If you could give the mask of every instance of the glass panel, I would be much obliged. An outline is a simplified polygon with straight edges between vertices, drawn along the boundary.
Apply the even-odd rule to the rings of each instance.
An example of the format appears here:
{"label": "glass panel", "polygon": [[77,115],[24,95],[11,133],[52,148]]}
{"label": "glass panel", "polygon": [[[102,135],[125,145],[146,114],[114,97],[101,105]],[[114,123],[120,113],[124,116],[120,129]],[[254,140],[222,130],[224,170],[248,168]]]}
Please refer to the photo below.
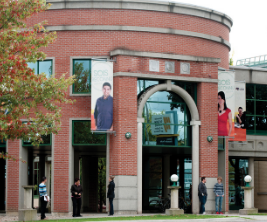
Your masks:
{"label": "glass panel", "polygon": [[245,185],[244,181],[244,177],[248,174],[248,160],[246,159],[230,158],[229,161],[229,200],[230,210],[238,210],[243,208],[244,206],[244,192],[241,187]]}
{"label": "glass panel", "polygon": [[31,68],[33,70],[34,74],[38,74],[37,71],[38,73],[37,66],[37,62],[35,63],[27,63],[29,68]]}
{"label": "glass panel", "polygon": [[77,76],[76,77],[77,81],[74,83],[73,92],[76,93],[90,93],[91,89],[90,83],[91,75],[90,75],[91,73],[90,60],[74,60],[74,69],[73,74]]}
{"label": "glass panel", "polygon": [[259,130],[267,130],[267,117],[256,117],[256,128],[257,132]]}
{"label": "glass panel", "polygon": [[248,100],[246,102],[246,114],[248,114],[253,115],[254,113],[254,101]]}
{"label": "glass panel", "polygon": [[91,122],[89,121],[74,121],[73,124],[73,132],[74,130],[73,137],[73,145],[91,145],[89,144],[105,145],[106,143],[106,134],[92,134],[91,129]]}
{"label": "glass panel", "polygon": [[246,125],[247,123],[246,129],[249,130],[254,130],[254,123],[255,125],[254,120],[255,118],[252,116],[247,116],[246,119]]}
{"label": "glass panel", "polygon": [[[183,99],[176,94],[171,92],[163,91],[161,92],[159,91],[155,93],[148,99],[148,101],[163,102],[179,103],[183,103],[184,102]],[[172,107],[178,107],[176,106],[180,104],[172,104]]]}
{"label": "glass panel", "polygon": [[248,84],[246,86],[246,99],[254,99],[255,95],[254,97],[254,85]]}
{"label": "glass panel", "polygon": [[[267,115],[267,102],[260,101],[256,101],[256,115]],[[254,106],[253,107],[254,109]]]}
{"label": "glass panel", "polygon": [[150,158],[149,162],[150,172],[162,172],[162,158]]}
{"label": "glass panel", "polygon": [[224,144],[224,138],[218,138],[218,149],[220,150],[224,150],[225,149]]}
{"label": "glass panel", "polygon": [[256,99],[259,100],[267,100],[267,86],[265,85],[256,85]]}
{"label": "glass panel", "polygon": [[37,74],[45,73],[47,77],[48,78],[52,76],[52,60],[46,60],[44,61],[39,61],[39,73]]}

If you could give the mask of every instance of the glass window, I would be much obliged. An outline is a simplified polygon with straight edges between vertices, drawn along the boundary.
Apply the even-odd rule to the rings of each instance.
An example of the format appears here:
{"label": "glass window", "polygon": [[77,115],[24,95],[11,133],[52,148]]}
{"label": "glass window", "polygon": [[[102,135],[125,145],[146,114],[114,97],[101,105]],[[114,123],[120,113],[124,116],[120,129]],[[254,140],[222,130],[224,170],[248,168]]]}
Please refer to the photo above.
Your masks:
{"label": "glass window", "polygon": [[244,208],[244,190],[240,187],[245,186],[244,177],[249,174],[248,173],[248,159],[232,158],[230,156],[229,161],[229,206],[230,210],[238,210]]}
{"label": "glass window", "polygon": [[91,128],[91,121],[73,121],[73,130],[72,128],[73,133],[73,137],[72,144],[75,145],[106,145],[106,134],[94,133],[92,135]]}
{"label": "glass window", "polygon": [[53,68],[52,60],[47,60],[41,61],[39,60],[35,63],[28,63],[28,67],[29,67],[33,70],[35,74],[39,74],[43,73],[46,74],[47,78],[48,78],[52,76],[52,72]]}
{"label": "glass window", "polygon": [[143,201],[143,209],[146,210],[156,210],[159,206],[160,199],[162,198],[162,158],[160,157],[144,157],[143,172]]}
{"label": "glass window", "polygon": [[[39,146],[51,146],[52,142],[52,135],[50,134],[48,135],[43,135],[41,136],[43,140],[43,142],[42,144],[41,142]],[[32,142],[30,140],[26,141],[23,140],[22,146],[32,146]]]}
{"label": "glass window", "polygon": [[224,150],[225,148],[224,138],[218,138],[218,150]]}
{"label": "glass window", "polygon": [[77,76],[76,77],[76,81],[73,85],[73,93],[76,94],[82,93],[87,94],[91,93],[91,60],[87,59],[88,60],[81,60],[76,59],[78,60],[73,60],[73,75]]}
{"label": "glass window", "polygon": [[185,202],[191,202],[192,188],[192,159],[190,158],[185,158],[184,161],[184,196]]}
{"label": "glass window", "polygon": [[267,125],[266,121],[267,115],[267,86],[265,85],[247,84],[246,87],[246,104],[247,110],[246,117],[247,123],[246,121],[247,127],[247,134],[262,135],[266,135],[267,133]]}

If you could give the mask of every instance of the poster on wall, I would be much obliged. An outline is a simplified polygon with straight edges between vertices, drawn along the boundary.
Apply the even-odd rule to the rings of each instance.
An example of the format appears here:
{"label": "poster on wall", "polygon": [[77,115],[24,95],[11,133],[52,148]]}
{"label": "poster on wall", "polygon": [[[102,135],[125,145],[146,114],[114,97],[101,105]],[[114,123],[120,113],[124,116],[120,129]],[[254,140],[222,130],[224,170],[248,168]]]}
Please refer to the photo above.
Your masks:
{"label": "poster on wall", "polygon": [[104,61],[92,61],[91,80],[91,131],[113,131],[113,63]]}
{"label": "poster on wall", "polygon": [[233,112],[234,114],[235,119],[234,128],[234,139],[230,139],[230,141],[246,141],[246,90],[246,84],[243,82],[235,82],[235,108]]}
{"label": "poster on wall", "polygon": [[163,115],[152,115],[152,120],[151,129],[152,135],[169,135],[174,134],[174,125],[163,125],[166,124],[174,124],[174,121],[173,114],[171,113]]}
{"label": "poster on wall", "polygon": [[218,73],[218,81],[219,79],[218,86],[218,136],[229,137],[234,137],[234,133],[235,129],[234,126],[235,122],[234,124],[235,96],[235,72],[233,71],[223,71]]}

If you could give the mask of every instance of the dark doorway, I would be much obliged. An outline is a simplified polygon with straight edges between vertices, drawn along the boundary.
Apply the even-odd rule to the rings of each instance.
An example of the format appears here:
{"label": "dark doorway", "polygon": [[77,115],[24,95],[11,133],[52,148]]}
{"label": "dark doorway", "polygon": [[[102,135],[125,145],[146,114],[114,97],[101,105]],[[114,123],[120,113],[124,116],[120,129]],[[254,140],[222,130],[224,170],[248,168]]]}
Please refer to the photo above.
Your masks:
{"label": "dark doorway", "polygon": [[87,156],[82,156],[80,159],[80,175],[81,183],[83,187],[82,202],[82,213],[93,212],[106,212],[106,157],[89,155]]}

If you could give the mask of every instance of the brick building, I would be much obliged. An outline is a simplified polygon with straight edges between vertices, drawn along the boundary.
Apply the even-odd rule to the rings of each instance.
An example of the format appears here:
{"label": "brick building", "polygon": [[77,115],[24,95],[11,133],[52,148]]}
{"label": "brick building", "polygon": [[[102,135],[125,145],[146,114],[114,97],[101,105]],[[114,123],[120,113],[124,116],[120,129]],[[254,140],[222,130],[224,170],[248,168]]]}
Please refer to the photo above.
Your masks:
{"label": "brick building", "polygon": [[[62,124],[60,134],[47,136],[44,144],[37,149],[24,141],[8,141],[0,148],[12,155],[18,155],[27,160],[27,164],[16,162],[6,161],[6,181],[0,180],[0,187],[6,186],[5,195],[1,195],[1,210],[5,210],[7,214],[16,214],[23,204],[23,185],[36,185],[44,174],[48,177],[49,191],[52,198],[51,212],[55,214],[68,214],[72,209],[70,187],[76,177],[80,177],[84,188],[82,212],[99,212],[99,202],[105,199],[100,193],[104,193],[106,184],[101,183],[100,176],[103,172],[99,166],[104,163],[104,176],[115,175],[116,193],[114,204],[116,213],[139,213],[147,211],[154,207],[153,201],[160,196],[167,197],[170,174],[179,174],[180,194],[190,204],[190,183],[192,187],[192,213],[199,213],[199,203],[197,189],[200,177],[207,176],[208,200],[206,206],[207,211],[214,212],[215,206],[213,187],[218,175],[222,176],[226,193],[224,201],[223,211],[229,212],[228,185],[228,143],[226,139],[224,149],[218,151],[217,112],[218,68],[229,70],[229,35],[232,25],[231,18],[220,12],[198,6],[157,1],[129,0],[122,1],[88,0],[47,0],[53,5],[48,11],[36,15],[29,20],[28,24],[35,24],[44,20],[48,20],[47,30],[57,31],[57,42],[42,50],[47,54],[47,59],[30,65],[38,73],[44,72],[57,77],[64,73],[77,74],[79,65],[82,77],[89,78],[82,84],[76,84],[69,89],[68,97],[77,101],[72,105],[64,105],[62,111]],[[113,134],[94,134],[90,133],[91,102],[90,79],[91,62],[95,59],[113,61],[113,91],[114,109]],[[151,134],[151,116],[175,112],[176,120],[173,124],[178,133],[169,142]],[[5,164],[2,160],[1,175],[5,174]],[[126,140],[125,133],[131,132],[131,138]],[[210,144],[207,140],[208,135],[214,139]]]}

